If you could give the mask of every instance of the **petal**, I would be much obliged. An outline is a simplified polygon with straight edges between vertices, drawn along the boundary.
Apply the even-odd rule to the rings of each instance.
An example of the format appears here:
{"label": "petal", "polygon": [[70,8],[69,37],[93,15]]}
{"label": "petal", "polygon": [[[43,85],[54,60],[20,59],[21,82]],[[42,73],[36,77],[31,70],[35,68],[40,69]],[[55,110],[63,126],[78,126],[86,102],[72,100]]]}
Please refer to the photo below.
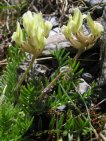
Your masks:
{"label": "petal", "polygon": [[34,14],[35,24],[36,28],[40,28],[38,27],[44,28],[44,22],[41,11],[40,13],[36,14]]}
{"label": "petal", "polygon": [[30,36],[33,35],[31,34],[34,28],[34,19],[32,14],[31,11],[26,12],[23,16],[23,25],[27,34]]}
{"label": "petal", "polygon": [[52,28],[52,24],[48,21],[46,21],[45,24],[45,30],[44,28],[45,32],[44,33],[45,37],[49,37],[48,36],[49,33]]}
{"label": "petal", "polygon": [[87,22],[89,27],[91,31],[94,36],[100,36],[101,32],[103,32],[104,31],[103,26],[99,23],[95,21],[94,22],[90,15],[90,13],[88,13],[87,18]]}
{"label": "petal", "polygon": [[64,25],[63,25],[61,29],[61,31],[65,36],[67,39],[70,38],[71,34],[68,27]]}
{"label": "petal", "polygon": [[96,22],[95,21],[95,26],[96,30],[95,35],[99,36],[101,33],[102,32],[104,31],[103,27],[100,23]]}
{"label": "petal", "polygon": [[17,27],[16,32],[14,32],[12,36],[12,40],[16,42],[17,44],[21,45],[23,42],[23,35],[22,30],[20,26],[19,22],[17,22]]}
{"label": "petal", "polygon": [[89,12],[87,15],[87,23],[93,35],[95,35],[95,24]]}
{"label": "petal", "polygon": [[75,35],[78,31],[79,31],[81,27],[83,22],[83,18],[82,14],[78,8],[76,8],[74,12],[73,19],[72,17],[74,24],[73,31]]}

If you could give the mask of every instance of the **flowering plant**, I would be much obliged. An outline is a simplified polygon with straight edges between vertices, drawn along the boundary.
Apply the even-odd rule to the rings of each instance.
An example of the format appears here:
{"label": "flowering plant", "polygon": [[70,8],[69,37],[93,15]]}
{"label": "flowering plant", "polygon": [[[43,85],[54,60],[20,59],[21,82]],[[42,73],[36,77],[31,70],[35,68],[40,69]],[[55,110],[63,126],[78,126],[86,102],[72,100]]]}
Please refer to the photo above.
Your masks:
{"label": "flowering plant", "polygon": [[12,40],[16,42],[24,52],[27,52],[33,54],[33,56],[28,68],[27,69],[23,75],[20,81],[17,86],[16,85],[15,91],[17,91],[19,87],[20,87],[29,71],[31,68],[36,58],[40,55],[41,55],[42,52],[45,46],[46,42],[46,38],[47,38],[52,27],[52,24],[49,22],[48,21],[44,22],[42,15],[42,13],[37,13],[39,14],[33,13],[30,11],[29,11],[27,12],[23,15],[23,25],[24,29],[22,30],[20,26],[19,22],[17,22],[17,27],[16,32],[14,32],[12,36]]}

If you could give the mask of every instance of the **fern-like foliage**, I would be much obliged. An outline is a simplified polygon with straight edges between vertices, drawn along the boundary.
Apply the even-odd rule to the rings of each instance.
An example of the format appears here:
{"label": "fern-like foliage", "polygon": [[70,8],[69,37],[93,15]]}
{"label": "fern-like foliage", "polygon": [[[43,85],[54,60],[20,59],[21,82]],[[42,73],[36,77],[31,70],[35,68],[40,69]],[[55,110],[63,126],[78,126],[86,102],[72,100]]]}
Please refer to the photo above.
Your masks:
{"label": "fern-like foliage", "polygon": [[3,90],[5,87],[6,86],[7,86],[6,88],[5,95],[9,98],[11,97],[12,98],[15,96],[13,95],[14,89],[16,86],[18,79],[17,69],[22,61],[25,59],[25,54],[21,53],[19,48],[17,47],[19,46],[12,47],[14,46],[11,46],[8,51],[7,63],[8,63],[4,71],[3,70],[3,74],[0,79],[0,95],[2,94]]}
{"label": "fern-like foliage", "polygon": [[[42,136],[42,134],[46,134],[48,133],[52,135],[57,135],[57,137],[64,136],[65,141],[66,140],[70,140],[70,138],[75,139],[73,138],[78,139],[79,136],[83,134],[86,135],[90,133],[92,129],[91,130],[90,122],[87,116],[82,114],[82,109],[80,109],[80,106],[84,106],[83,110],[86,110],[84,103],[77,90],[77,88],[80,82],[80,76],[83,70],[83,69],[78,68],[80,67],[80,63],[75,60],[69,58],[68,55],[63,56],[65,50],[62,50],[62,55],[60,50],[59,49],[59,53],[57,49],[57,52],[53,53],[54,56],[57,61],[59,66],[52,76],[48,80],[44,78],[46,82],[45,85],[48,86],[51,81],[53,81],[59,73],[61,69],[65,65],[66,68],[69,67],[69,70],[64,72],[51,88],[51,89],[46,92],[46,96],[43,100],[39,100],[39,96],[41,95],[42,91],[42,85],[40,80],[39,77],[35,79],[32,79],[26,86],[22,86],[21,88],[19,101],[22,108],[25,113],[31,113],[29,114],[33,116],[33,114],[35,118],[33,124],[36,124],[36,129],[34,133],[35,138],[38,136]],[[90,95],[85,99],[89,99],[87,98],[92,94],[88,94]],[[83,95],[87,96],[87,93]],[[62,109],[61,107],[66,107]],[[46,122],[46,127],[45,124],[45,120]],[[84,96],[82,97],[85,98]],[[43,118],[48,118],[46,119]],[[34,127],[33,130],[34,132]]]}
{"label": "fern-like foliage", "polygon": [[38,98],[41,94],[42,87],[41,85],[41,81],[37,79],[35,79],[33,80],[26,85],[28,86],[23,86],[21,87],[20,96],[20,103],[22,106],[23,110],[27,113],[27,112],[31,114],[32,115],[39,113],[42,113],[44,111],[46,104],[45,106],[45,102],[41,101],[38,100]]}
{"label": "fern-like foliage", "polygon": [[[86,109],[88,105],[87,101],[91,95],[92,91],[88,91],[88,92],[81,96],[77,90],[77,88],[80,82],[80,76],[83,70],[84,69],[80,69],[80,63],[73,59],[69,58],[69,53],[65,53],[65,50],[58,50],[58,49],[54,52],[52,54],[58,63],[58,68],[55,70],[53,75],[47,79],[45,76],[43,82],[41,80],[39,76],[31,78],[29,82],[28,81],[26,85],[22,85],[19,90],[19,99],[16,105],[14,107],[14,100],[15,96],[14,89],[18,81],[19,74],[17,72],[18,67],[25,58],[25,54],[21,53],[18,47],[11,47],[9,50],[8,63],[1,77],[0,88],[0,137],[1,141],[21,141],[22,139],[26,141],[28,137],[29,141],[28,130],[37,141],[37,137],[41,137],[43,134],[47,134],[55,136],[55,140],[59,139],[62,136],[66,140],[71,140],[76,139],[78,140],[80,135],[88,135],[92,130],[90,121],[88,115],[88,113],[84,115],[83,113]],[[45,91],[45,95],[42,100],[40,97],[43,93],[44,85],[46,89],[50,83],[54,81],[60,72],[62,72],[61,76],[52,84],[50,88]],[[85,107],[81,110],[80,107]]]}
{"label": "fern-like foliage", "polygon": [[26,115],[19,107],[13,107],[15,106],[10,103],[11,102],[6,103],[8,102],[5,103],[0,106],[0,140],[3,141],[16,141],[21,139],[22,135],[26,132],[30,125],[32,121],[30,117],[31,116]]}
{"label": "fern-like foliage", "polygon": [[8,64],[3,72],[3,74],[0,79],[1,79],[0,82],[0,141],[20,141],[23,135],[27,130],[31,124],[32,122],[33,117],[32,117],[27,113],[28,114],[24,113],[24,112],[21,107],[17,106],[19,105],[14,106],[14,89],[17,83],[18,79],[17,69],[22,61],[25,59],[25,55],[22,53],[21,53],[19,48],[17,47],[19,46],[14,46],[16,47],[10,47],[9,49],[9,53],[7,59]]}

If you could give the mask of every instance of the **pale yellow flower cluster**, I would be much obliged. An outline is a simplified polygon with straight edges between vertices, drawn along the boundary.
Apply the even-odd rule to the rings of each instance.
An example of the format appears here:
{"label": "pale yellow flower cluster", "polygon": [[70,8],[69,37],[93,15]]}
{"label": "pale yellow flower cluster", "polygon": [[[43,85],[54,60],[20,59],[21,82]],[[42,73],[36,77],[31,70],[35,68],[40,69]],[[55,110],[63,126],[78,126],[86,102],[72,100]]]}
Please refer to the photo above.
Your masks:
{"label": "pale yellow flower cluster", "polygon": [[[17,27],[16,32],[14,32],[12,36],[12,40],[16,42],[21,48],[24,51],[32,54],[36,56],[40,56],[38,55],[41,54],[44,48],[46,43],[46,39],[52,27],[52,24],[49,22],[48,21],[44,22],[42,15],[42,13],[39,13],[37,14],[30,11],[27,11],[23,16],[23,25],[24,29],[22,30],[20,26],[19,22],[17,22]],[[92,19],[90,13],[89,13],[86,15],[82,15],[82,14],[78,8],[75,8],[74,13],[74,15],[69,17],[69,20],[66,26],[64,24],[63,26],[61,29],[61,30],[67,39],[72,43],[73,47],[74,47],[82,52],[91,48],[95,42],[100,36],[103,31],[104,30],[102,25]],[[89,35],[85,35],[82,29],[83,23],[83,19],[86,18],[88,26],[89,27],[91,32],[90,31]]]}
{"label": "pale yellow flower cluster", "polygon": [[52,27],[52,24],[49,22],[48,21],[44,22],[44,20],[42,16],[42,13],[37,13],[39,14],[33,13],[30,11],[29,11],[27,12],[23,15],[23,25],[24,29],[22,30],[20,26],[19,22],[17,22],[17,27],[16,32],[14,32],[12,36],[12,40],[16,42],[21,48],[24,51],[32,54],[36,56],[40,56],[38,55],[41,54],[45,46],[46,42],[46,38],[47,38]]}
{"label": "pale yellow flower cluster", "polygon": [[[79,50],[82,50],[82,52],[91,48],[95,42],[100,36],[103,31],[103,26],[99,23],[95,21],[94,22],[92,18],[91,17],[89,12],[87,15],[82,15],[82,14],[78,8],[75,8],[74,13],[74,15],[69,17],[69,20],[67,25],[65,26],[64,24],[61,30],[67,39],[72,43],[73,47],[74,47]],[[91,33],[88,35],[84,35],[84,33],[82,29],[83,21],[84,17],[85,19],[86,17],[88,26],[90,29]]]}

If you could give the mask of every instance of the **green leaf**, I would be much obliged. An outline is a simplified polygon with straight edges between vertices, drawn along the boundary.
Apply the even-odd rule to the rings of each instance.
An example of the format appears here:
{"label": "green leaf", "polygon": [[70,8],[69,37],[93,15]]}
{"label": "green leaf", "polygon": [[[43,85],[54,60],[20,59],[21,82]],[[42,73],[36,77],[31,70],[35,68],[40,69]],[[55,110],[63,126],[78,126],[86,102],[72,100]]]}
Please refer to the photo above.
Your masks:
{"label": "green leaf", "polygon": [[49,124],[49,128],[52,129],[54,128],[55,122],[55,115],[53,115],[51,120]]}
{"label": "green leaf", "polygon": [[58,122],[58,129],[61,129],[62,127],[62,126],[64,119],[64,114],[62,114],[61,113],[60,118]]}

